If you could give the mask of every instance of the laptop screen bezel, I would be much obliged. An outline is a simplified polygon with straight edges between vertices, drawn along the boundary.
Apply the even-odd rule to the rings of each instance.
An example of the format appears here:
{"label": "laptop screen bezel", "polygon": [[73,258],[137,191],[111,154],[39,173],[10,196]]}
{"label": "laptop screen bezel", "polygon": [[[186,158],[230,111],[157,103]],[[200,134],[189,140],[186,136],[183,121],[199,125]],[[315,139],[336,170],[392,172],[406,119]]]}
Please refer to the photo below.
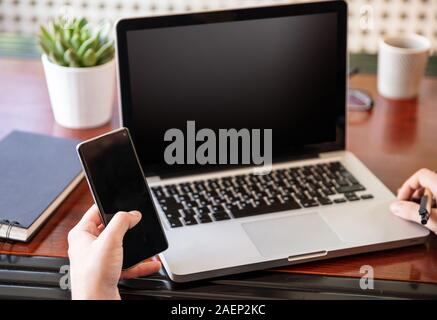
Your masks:
{"label": "laptop screen bezel", "polygon": [[[121,126],[127,127],[134,134],[134,128],[132,127],[133,109],[132,105],[128,55],[127,32],[132,31],[149,29],[214,23],[280,17],[316,14],[321,13],[337,13],[337,39],[338,43],[337,62],[337,79],[338,87],[336,100],[337,104],[336,108],[337,118],[341,120],[337,124],[336,141],[307,145],[298,150],[290,151],[289,155],[273,159],[274,162],[284,161],[295,158],[314,157],[321,153],[344,150],[346,146],[346,96],[347,78],[346,74],[347,66],[347,4],[343,1],[329,1],[325,2],[305,3],[294,4],[215,11],[135,18],[121,19],[116,24],[117,66],[119,96],[120,118]],[[164,165],[154,165],[152,169],[144,167],[146,176],[160,176],[176,174],[181,174],[176,166],[172,168]],[[193,173],[206,171],[200,166],[196,166],[190,171]],[[207,171],[226,169],[222,166],[214,169],[208,168]],[[229,169],[234,168],[229,165]],[[140,148],[145,146],[136,146]]]}

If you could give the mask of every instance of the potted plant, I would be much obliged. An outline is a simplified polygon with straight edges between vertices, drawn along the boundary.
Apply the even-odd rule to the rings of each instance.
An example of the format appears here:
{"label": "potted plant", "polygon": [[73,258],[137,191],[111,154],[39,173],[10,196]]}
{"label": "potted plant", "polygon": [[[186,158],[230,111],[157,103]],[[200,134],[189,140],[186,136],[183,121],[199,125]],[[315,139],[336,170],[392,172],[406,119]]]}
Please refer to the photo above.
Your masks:
{"label": "potted plant", "polygon": [[111,29],[109,25],[94,28],[85,18],[81,17],[65,21],[61,18],[53,20],[47,27],[41,26],[39,36],[39,44],[43,52],[42,58],[51,104],[55,119],[60,125],[70,128],[87,128],[100,126],[109,121],[112,115],[115,85],[114,43],[109,34]]}

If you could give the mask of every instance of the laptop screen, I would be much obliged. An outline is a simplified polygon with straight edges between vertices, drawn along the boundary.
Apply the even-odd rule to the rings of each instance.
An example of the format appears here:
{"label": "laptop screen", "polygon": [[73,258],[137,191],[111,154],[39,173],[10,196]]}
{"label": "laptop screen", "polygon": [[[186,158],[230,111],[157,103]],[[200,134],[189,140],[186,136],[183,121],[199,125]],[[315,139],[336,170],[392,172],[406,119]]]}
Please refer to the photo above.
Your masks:
{"label": "laptop screen", "polygon": [[[344,39],[339,39],[339,21],[337,12],[316,13],[256,18],[252,15],[249,19],[229,18],[218,22],[208,18],[208,14],[195,23],[172,24],[164,26],[154,25],[149,28],[135,28],[126,32],[126,53],[130,94],[129,99],[123,99],[123,121],[130,130],[145,172],[167,172],[177,169],[195,169],[217,167],[211,164],[202,165],[185,162],[170,166],[163,155],[170,142],[164,140],[166,132],[171,128],[179,129],[189,139],[188,130],[210,129],[219,135],[219,129],[262,129],[271,129],[272,139],[272,155],[275,160],[310,152],[312,146],[318,146],[314,150],[319,151],[322,145],[344,146],[343,130],[344,125],[345,61]],[[195,141],[195,147],[199,146],[203,141]],[[194,151],[185,148],[186,153]]]}

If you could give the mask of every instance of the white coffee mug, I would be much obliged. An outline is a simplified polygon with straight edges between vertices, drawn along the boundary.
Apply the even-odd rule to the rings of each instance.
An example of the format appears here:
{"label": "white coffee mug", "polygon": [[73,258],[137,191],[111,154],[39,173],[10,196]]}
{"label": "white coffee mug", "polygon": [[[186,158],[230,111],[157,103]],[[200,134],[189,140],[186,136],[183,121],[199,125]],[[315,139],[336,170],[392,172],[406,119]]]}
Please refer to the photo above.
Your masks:
{"label": "white coffee mug", "polygon": [[418,94],[421,80],[424,74],[430,50],[430,41],[425,37],[415,34],[388,37],[381,39],[379,44],[378,65],[378,91],[382,96],[393,99],[407,99],[416,97]]}

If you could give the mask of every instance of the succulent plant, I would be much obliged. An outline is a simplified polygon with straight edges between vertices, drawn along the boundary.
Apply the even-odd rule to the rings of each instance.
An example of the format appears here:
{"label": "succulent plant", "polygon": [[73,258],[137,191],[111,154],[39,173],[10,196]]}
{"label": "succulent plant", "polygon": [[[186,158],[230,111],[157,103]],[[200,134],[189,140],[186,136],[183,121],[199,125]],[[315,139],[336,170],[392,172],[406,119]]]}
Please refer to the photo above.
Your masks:
{"label": "succulent plant", "polygon": [[94,27],[83,17],[78,17],[67,21],[61,18],[54,19],[47,27],[41,25],[39,35],[39,44],[42,50],[47,56],[51,62],[62,66],[71,67],[90,67],[103,64],[111,60],[114,56],[114,45],[113,41],[110,37],[110,26],[106,25],[99,27]]}

